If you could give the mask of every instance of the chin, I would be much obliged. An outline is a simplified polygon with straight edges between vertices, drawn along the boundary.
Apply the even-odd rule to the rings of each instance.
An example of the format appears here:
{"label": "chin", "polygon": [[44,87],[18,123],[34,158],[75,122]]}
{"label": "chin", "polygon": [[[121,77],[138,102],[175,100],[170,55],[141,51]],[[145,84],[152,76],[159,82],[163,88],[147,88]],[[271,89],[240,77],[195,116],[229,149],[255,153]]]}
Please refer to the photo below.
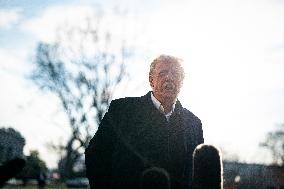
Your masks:
{"label": "chin", "polygon": [[173,101],[177,98],[177,94],[165,94],[163,95],[164,99],[168,100],[172,100]]}

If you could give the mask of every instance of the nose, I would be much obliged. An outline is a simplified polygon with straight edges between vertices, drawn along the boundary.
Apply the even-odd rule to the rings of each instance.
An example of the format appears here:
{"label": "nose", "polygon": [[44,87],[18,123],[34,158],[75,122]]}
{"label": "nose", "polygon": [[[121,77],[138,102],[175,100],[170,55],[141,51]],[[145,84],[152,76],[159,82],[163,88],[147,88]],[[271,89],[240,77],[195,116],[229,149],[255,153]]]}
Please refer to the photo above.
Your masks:
{"label": "nose", "polygon": [[166,76],[167,79],[169,79],[173,80],[175,76],[175,74],[174,74],[170,71],[169,71]]}

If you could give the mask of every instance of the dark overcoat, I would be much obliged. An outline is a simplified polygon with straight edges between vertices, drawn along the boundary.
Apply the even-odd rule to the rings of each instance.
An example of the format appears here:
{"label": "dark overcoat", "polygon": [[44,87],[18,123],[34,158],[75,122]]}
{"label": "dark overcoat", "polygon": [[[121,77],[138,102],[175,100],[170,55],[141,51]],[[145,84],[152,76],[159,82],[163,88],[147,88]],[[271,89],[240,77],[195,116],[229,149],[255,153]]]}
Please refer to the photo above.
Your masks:
{"label": "dark overcoat", "polygon": [[139,97],[130,97],[114,100],[110,104],[108,111],[101,122],[97,132],[90,142],[86,150],[85,155],[87,174],[90,184],[91,189],[128,189],[126,188],[138,189],[140,184],[141,175],[144,170],[151,167],[157,167],[165,169],[170,175],[172,189],[177,189],[181,188],[186,189],[190,188],[192,173],[192,155],[194,150],[197,145],[204,142],[203,137],[202,125],[200,119],[196,117],[193,113],[182,107],[179,101],[176,102],[175,109],[168,122],[163,114],[156,109],[151,99],[151,95],[149,91],[145,96]]}

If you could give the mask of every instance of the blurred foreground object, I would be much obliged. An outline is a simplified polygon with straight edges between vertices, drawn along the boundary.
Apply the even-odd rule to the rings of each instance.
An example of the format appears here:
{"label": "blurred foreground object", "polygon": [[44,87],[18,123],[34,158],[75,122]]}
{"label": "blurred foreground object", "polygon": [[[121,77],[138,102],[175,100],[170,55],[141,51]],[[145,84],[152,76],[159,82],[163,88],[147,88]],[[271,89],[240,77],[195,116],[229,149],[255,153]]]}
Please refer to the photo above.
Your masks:
{"label": "blurred foreground object", "polygon": [[20,158],[15,158],[15,159],[7,161],[4,163],[0,165],[0,187],[2,187],[5,183],[7,181],[11,178],[17,175],[24,167],[26,163],[26,162],[24,159]]}
{"label": "blurred foreground object", "polygon": [[164,169],[156,167],[152,167],[154,168],[147,169],[142,173],[141,184],[141,189],[170,189],[170,177],[167,171]]}
{"label": "blurred foreground object", "polygon": [[223,189],[223,167],[222,162],[221,153],[217,148],[212,145],[208,145],[202,144],[197,146],[193,154],[193,185],[192,189]]}

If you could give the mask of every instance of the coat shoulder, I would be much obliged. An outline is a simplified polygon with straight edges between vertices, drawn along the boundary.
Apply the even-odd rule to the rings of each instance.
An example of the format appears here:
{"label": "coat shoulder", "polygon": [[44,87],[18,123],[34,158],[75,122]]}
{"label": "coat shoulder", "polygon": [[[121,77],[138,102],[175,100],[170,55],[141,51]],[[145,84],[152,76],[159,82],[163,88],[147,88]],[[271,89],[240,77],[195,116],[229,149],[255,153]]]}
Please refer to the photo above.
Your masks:
{"label": "coat shoulder", "polygon": [[110,106],[126,106],[136,104],[140,101],[140,97],[124,97],[126,98],[121,98],[113,100],[111,102]]}
{"label": "coat shoulder", "polygon": [[187,109],[185,108],[183,108],[184,116],[186,120],[190,121],[190,122],[195,124],[196,125],[201,125],[201,121],[197,116]]}
{"label": "coat shoulder", "polygon": [[124,97],[126,98],[121,98],[113,100],[111,102],[109,106],[108,112],[109,111],[117,111],[124,112],[128,110],[132,110],[136,107],[139,106],[140,98],[141,97]]}

